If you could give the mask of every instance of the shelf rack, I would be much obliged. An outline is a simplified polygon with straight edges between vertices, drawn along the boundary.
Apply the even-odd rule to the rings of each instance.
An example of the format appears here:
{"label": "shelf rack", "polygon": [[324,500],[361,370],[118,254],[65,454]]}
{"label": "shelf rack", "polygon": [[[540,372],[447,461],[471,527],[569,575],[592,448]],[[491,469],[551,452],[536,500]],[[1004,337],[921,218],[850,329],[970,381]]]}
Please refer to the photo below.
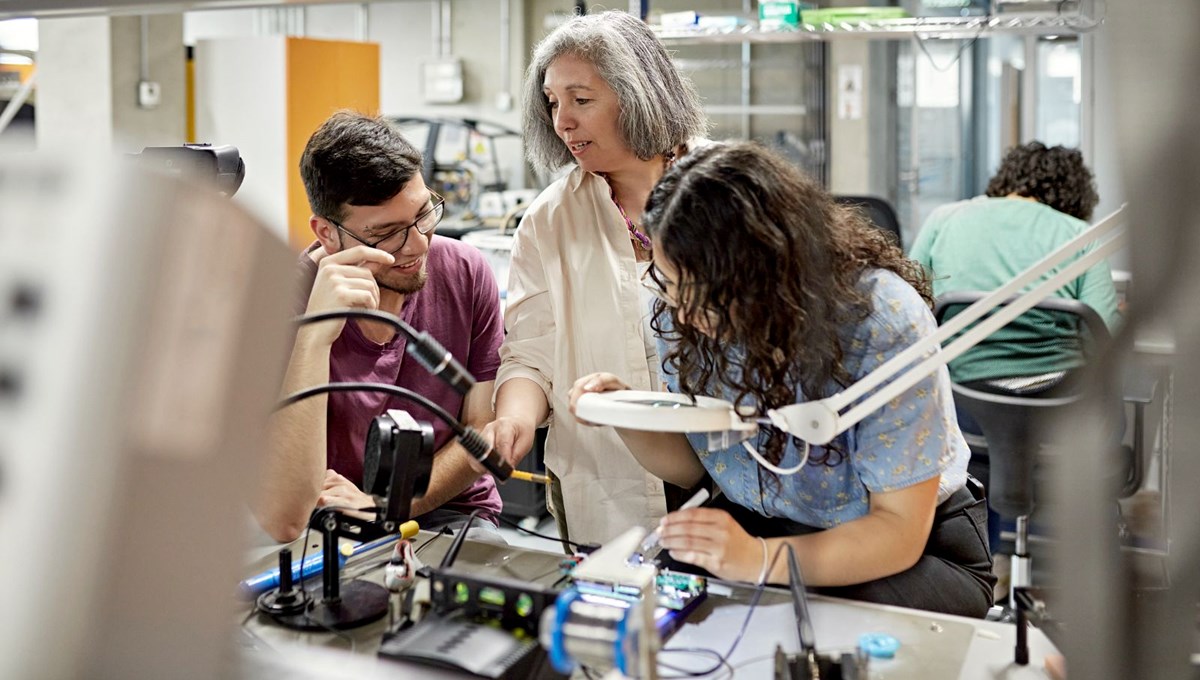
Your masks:
{"label": "shelf rack", "polygon": [[1000,14],[962,17],[928,17],[880,20],[861,20],[816,24],[803,24],[793,30],[760,31],[754,26],[720,29],[665,29],[654,27],[657,35],[664,44],[779,44],[852,39],[900,40],[915,37],[957,39],[978,37],[985,34],[1046,35],[1086,33],[1103,24],[1103,18],[1096,19],[1079,14]]}

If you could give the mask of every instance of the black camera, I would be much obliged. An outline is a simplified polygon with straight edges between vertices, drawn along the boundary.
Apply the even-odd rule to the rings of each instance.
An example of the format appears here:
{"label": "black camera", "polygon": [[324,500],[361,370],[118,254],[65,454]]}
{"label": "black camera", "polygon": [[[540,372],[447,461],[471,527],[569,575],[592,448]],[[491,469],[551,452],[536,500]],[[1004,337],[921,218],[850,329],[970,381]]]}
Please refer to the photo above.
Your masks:
{"label": "black camera", "polygon": [[237,191],[245,178],[245,165],[237,148],[231,145],[214,146],[210,144],[186,144],[181,146],[161,147],[145,147],[140,154],[133,154],[144,166],[192,180],[212,183],[221,194],[231,198]]}

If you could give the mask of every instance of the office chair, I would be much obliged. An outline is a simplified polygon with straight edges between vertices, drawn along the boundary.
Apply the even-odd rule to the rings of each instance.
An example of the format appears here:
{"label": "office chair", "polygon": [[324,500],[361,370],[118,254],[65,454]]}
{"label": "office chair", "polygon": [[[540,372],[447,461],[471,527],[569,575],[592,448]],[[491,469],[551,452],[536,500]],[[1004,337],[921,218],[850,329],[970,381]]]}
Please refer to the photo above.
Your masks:
{"label": "office chair", "polygon": [[[1031,565],[1028,552],[1029,518],[1035,508],[1035,471],[1041,449],[1049,443],[1040,439],[1047,424],[1070,409],[1084,395],[1070,381],[1068,371],[1042,375],[995,379],[971,386],[956,384],[952,386],[956,408],[963,410],[974,419],[982,431],[982,439],[965,434],[972,449],[972,474],[985,480],[989,506],[1001,516],[1016,519],[1015,548],[1011,563],[1010,604],[1016,588],[1030,585]],[[1034,308],[1055,313],[1062,321],[1077,324],[1086,361],[1110,340],[1109,330],[1093,308],[1074,300],[1051,298],[1040,302]],[[1122,449],[1115,468],[1120,488],[1114,483],[1114,496],[1126,497],[1136,491],[1141,482],[1141,409],[1145,404],[1138,404],[1139,416],[1135,421],[1134,447]],[[938,298],[933,311],[940,325],[963,308],[986,295],[982,292],[957,292]]]}
{"label": "office chair", "polygon": [[838,195],[833,197],[835,202],[844,205],[856,207],[862,210],[872,224],[881,230],[894,235],[896,245],[902,247],[901,236],[901,228],[895,211],[889,202],[882,198],[871,196]]}

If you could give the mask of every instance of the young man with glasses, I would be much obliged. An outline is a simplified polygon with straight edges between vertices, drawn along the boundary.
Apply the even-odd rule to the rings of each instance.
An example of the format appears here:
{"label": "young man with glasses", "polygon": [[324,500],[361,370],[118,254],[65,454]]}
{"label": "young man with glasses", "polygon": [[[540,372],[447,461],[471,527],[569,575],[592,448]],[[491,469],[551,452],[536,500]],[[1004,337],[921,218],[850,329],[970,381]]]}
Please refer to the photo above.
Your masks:
{"label": "young man with glasses", "polygon": [[[286,393],[327,382],[370,382],[396,384],[426,397],[478,429],[494,418],[490,401],[503,333],[498,290],[493,275],[481,253],[469,246],[433,233],[443,214],[443,199],[427,188],[420,174],[422,155],[384,120],[341,111],[324,123],[311,137],[302,156],[300,169],[313,213],[309,223],[317,240],[299,257],[300,293],[296,313],[312,313],[345,308],[375,309],[397,315],[419,330],[430,333],[480,381],[464,398],[405,355],[405,339],[390,326],[370,321],[332,321],[299,328],[282,391]],[[426,530],[463,524],[469,512],[480,510],[470,537],[503,542],[495,528],[501,504],[492,476],[477,473],[445,424],[418,406],[381,393],[346,392],[305,400],[279,412],[272,426],[270,454],[264,471],[265,495],[258,509],[259,522],[276,541],[294,540],[302,532],[314,507],[327,506],[362,508],[376,504],[361,488],[365,435],[371,419],[390,409],[401,409],[434,427],[436,451],[428,493],[413,502],[411,514]]]}

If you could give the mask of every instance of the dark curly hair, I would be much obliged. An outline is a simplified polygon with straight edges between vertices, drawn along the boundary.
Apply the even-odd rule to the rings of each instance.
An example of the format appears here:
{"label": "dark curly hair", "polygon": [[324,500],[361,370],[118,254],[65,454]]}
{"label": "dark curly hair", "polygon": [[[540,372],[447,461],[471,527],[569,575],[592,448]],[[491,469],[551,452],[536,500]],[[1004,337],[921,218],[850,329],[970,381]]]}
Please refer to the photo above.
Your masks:
{"label": "dark curly hair", "polygon": [[1013,194],[1034,199],[1061,212],[1085,221],[1090,220],[1098,200],[1093,174],[1084,163],[1082,154],[1078,149],[1059,146],[1047,147],[1040,142],[1032,142],[1009,149],[998,170],[987,186],[986,195],[990,197],[1002,197]]}
{"label": "dark curly hair", "polygon": [[[845,325],[862,321],[872,312],[869,297],[857,285],[863,271],[872,267],[890,270],[909,282],[930,305],[933,299],[925,270],[904,255],[888,235],[871,225],[858,209],[837,204],[820,185],[780,157],[755,143],[715,144],[689,152],[666,173],[650,195],[643,215],[644,227],[654,242],[654,254],[679,269],[678,307],[673,327],[666,327],[667,304],[659,300],[654,311],[654,329],[674,344],[663,359],[664,370],[678,375],[681,392],[692,395],[717,393],[716,386],[736,394],[735,403],[754,403],[760,413],[795,402],[795,385],[800,385],[806,400],[825,398],[832,384],[848,385],[841,336]],[[786,437],[777,431],[765,442],[764,456],[776,464],[782,457]],[[706,316],[712,325],[709,336],[688,321]],[[829,464],[830,450],[846,454],[833,445],[811,462]],[[729,353],[731,342],[744,351]]]}

